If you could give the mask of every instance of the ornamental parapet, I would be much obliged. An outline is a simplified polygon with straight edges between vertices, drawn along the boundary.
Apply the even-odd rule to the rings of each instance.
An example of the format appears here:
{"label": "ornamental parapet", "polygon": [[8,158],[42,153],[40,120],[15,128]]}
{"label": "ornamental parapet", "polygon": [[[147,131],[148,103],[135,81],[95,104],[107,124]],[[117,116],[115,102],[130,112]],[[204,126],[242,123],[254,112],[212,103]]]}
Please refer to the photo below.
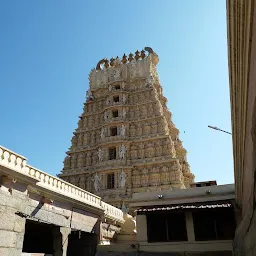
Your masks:
{"label": "ornamental parapet", "polygon": [[27,164],[27,160],[26,158],[7,149],[1,146],[0,147],[0,172],[2,172],[6,175],[10,174],[9,175],[14,177],[19,177],[20,179],[33,181],[34,184],[39,188],[48,190],[70,198],[90,206],[100,209],[104,210],[105,217],[116,221],[120,223],[124,222],[123,216],[123,212],[119,209],[107,204],[102,201],[100,197],[93,194],[69,183],[63,180],[42,171]]}

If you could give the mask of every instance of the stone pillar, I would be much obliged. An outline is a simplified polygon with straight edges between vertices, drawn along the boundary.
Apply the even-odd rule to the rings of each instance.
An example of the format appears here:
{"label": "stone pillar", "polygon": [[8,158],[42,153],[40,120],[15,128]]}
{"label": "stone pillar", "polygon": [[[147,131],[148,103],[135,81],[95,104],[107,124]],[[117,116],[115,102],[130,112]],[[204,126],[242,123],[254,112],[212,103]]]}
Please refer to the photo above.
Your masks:
{"label": "stone pillar", "polygon": [[68,237],[71,232],[71,228],[65,227],[60,227],[60,231],[62,235],[62,256],[66,256],[67,254],[68,241]]}
{"label": "stone pillar", "polygon": [[146,215],[137,215],[136,218],[136,229],[137,233],[136,236],[136,240],[139,242],[146,242],[148,241],[147,232],[147,220]]}
{"label": "stone pillar", "polygon": [[53,229],[53,242],[54,252],[54,256],[65,256],[67,255],[68,237],[68,236],[71,232],[71,228],[65,227],[57,227]]}
{"label": "stone pillar", "polygon": [[185,212],[186,223],[186,227],[187,233],[188,241],[193,242],[191,241],[195,241],[194,226],[192,213],[190,212]]}

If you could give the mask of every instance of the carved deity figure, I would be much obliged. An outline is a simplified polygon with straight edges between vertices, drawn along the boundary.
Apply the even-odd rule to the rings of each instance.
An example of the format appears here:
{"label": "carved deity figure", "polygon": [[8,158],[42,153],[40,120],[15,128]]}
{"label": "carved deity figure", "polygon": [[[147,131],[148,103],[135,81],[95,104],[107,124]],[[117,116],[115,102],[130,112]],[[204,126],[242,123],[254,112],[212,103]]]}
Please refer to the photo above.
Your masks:
{"label": "carved deity figure", "polygon": [[89,101],[94,99],[92,94],[91,89],[87,89],[89,90],[86,92],[86,100]]}
{"label": "carved deity figure", "polygon": [[85,182],[86,180],[84,176],[83,175],[80,179],[79,183],[79,187],[83,189],[85,189],[85,184],[86,186]]}
{"label": "carved deity figure", "polygon": [[88,152],[86,158],[86,162],[88,166],[91,166],[91,161],[92,163],[91,158],[91,152]]}
{"label": "carved deity figure", "polygon": [[123,118],[127,117],[126,116],[126,109],[123,109]]}
{"label": "carved deity figure", "polygon": [[120,79],[121,75],[121,69],[120,68],[116,68],[114,74],[114,76],[115,80]]}
{"label": "carved deity figure", "polygon": [[125,136],[125,127],[123,123],[119,128],[119,133],[121,136]]}
{"label": "carved deity figure", "polygon": [[72,138],[72,146],[75,147],[77,146],[77,137],[74,135]]}
{"label": "carved deity figure", "polygon": [[142,108],[141,112],[141,116],[142,118],[147,117],[147,109],[145,105],[143,105]]}
{"label": "carved deity figure", "polygon": [[126,97],[127,96],[123,95],[123,102],[125,105],[126,101]]}
{"label": "carved deity figure", "polygon": [[107,121],[108,119],[108,113],[106,112],[104,112],[104,120]]}
{"label": "carved deity figure", "polygon": [[84,166],[84,158],[82,153],[81,152],[78,156],[77,163],[77,167],[80,168]]}
{"label": "carved deity figure", "polygon": [[97,162],[98,156],[97,152],[94,152],[92,155],[92,164],[96,164]]}
{"label": "carved deity figure", "polygon": [[69,156],[66,156],[64,160],[64,167],[65,169],[69,169],[71,166],[71,160]]}
{"label": "carved deity figure", "polygon": [[126,175],[124,171],[122,170],[121,174],[120,172],[118,177],[119,179],[119,186],[120,188],[124,188],[126,183]]}
{"label": "carved deity figure", "polygon": [[92,179],[95,191],[98,192],[100,189],[100,184],[101,180],[100,176],[96,173]]}
{"label": "carved deity figure", "polygon": [[132,137],[135,136],[136,132],[135,126],[133,125],[131,125],[130,128],[130,134]]}
{"label": "carved deity figure", "polygon": [[151,118],[154,114],[154,110],[152,104],[150,104],[148,110],[148,114]]}
{"label": "carved deity figure", "polygon": [[104,139],[105,137],[105,128],[103,126],[101,129],[100,135],[101,139]]}
{"label": "carved deity figure", "polygon": [[76,157],[74,154],[71,158],[71,168],[76,168]]}
{"label": "carved deity figure", "polygon": [[142,142],[139,144],[138,157],[141,159],[145,158],[144,157],[144,144]]}
{"label": "carved deity figure", "polygon": [[136,135],[138,136],[142,136],[142,125],[140,124],[139,123],[137,128]]}
{"label": "carved deity figure", "polygon": [[131,154],[131,159],[137,159],[137,148],[134,144],[132,147],[131,145],[130,156]]}
{"label": "carved deity figure", "polygon": [[119,155],[120,159],[124,159],[125,158],[126,148],[124,144],[121,144],[120,148],[119,149]]}
{"label": "carved deity figure", "polygon": [[99,162],[102,162],[103,160],[103,153],[104,153],[103,149],[99,148],[98,151],[98,156]]}

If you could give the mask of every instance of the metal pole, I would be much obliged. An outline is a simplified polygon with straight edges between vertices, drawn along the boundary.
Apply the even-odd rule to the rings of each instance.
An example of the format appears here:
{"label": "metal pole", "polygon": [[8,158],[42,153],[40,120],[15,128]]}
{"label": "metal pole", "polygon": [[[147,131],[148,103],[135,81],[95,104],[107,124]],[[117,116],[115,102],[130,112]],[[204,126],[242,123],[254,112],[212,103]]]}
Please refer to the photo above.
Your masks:
{"label": "metal pole", "polygon": [[208,125],[209,128],[223,132],[228,134],[232,135],[232,133],[225,131],[217,127],[212,126]]}

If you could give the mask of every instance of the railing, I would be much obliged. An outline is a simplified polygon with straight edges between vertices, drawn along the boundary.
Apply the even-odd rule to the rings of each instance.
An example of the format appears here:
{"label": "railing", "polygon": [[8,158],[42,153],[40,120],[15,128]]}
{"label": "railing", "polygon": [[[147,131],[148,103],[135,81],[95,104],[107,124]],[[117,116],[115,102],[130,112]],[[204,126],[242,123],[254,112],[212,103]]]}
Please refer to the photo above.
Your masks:
{"label": "railing", "polygon": [[102,209],[104,209],[106,218],[113,219],[117,221],[123,222],[123,213],[121,210],[114,207],[102,201],[101,198],[80,188],[73,185],[54,176],[48,174],[31,166],[26,163],[27,159],[26,158],[11,151],[1,146],[0,147],[0,166],[3,166],[13,170],[26,176],[31,177],[38,181],[36,184],[38,186],[58,193],[69,197],[92,206]]}
{"label": "railing", "polygon": [[113,220],[119,219],[123,219],[123,212],[119,209],[102,201],[102,208],[105,210],[105,214],[111,219],[115,219]]}

